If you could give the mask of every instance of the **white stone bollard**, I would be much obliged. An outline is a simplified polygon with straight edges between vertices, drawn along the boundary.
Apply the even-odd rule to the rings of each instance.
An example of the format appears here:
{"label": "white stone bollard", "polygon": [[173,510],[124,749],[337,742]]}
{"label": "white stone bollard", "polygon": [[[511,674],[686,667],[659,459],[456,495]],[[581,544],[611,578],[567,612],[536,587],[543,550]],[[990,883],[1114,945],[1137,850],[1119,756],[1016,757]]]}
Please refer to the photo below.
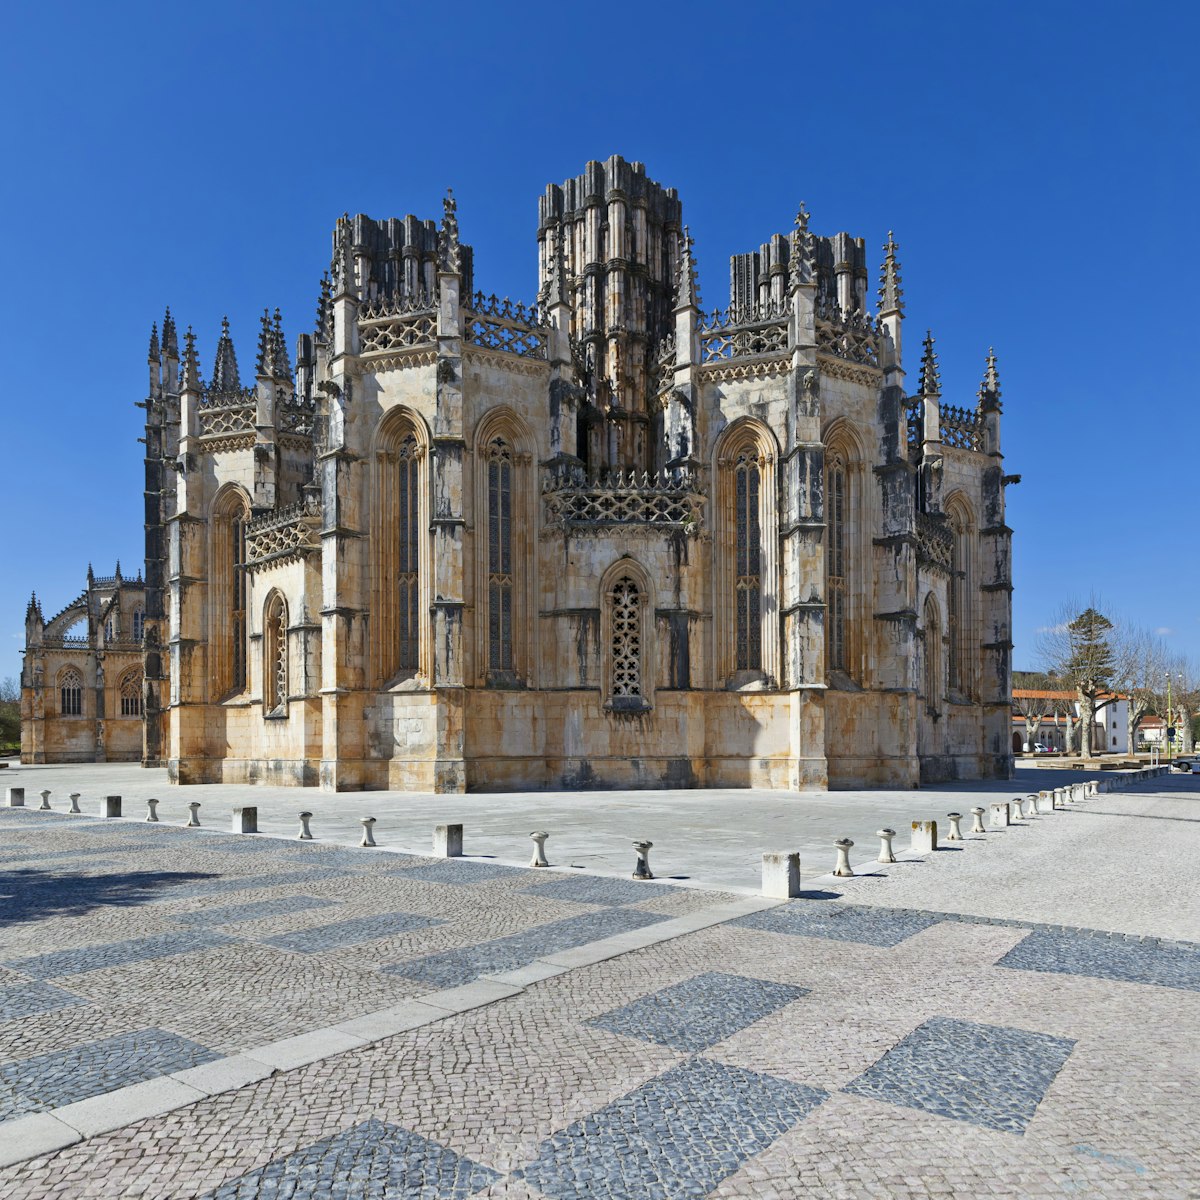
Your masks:
{"label": "white stone bollard", "polygon": [[148,813],[146,819],[147,822],[159,822],[159,818],[157,814],[157,807],[159,800],[155,798],[148,798],[147,803]]}
{"label": "white stone bollard", "polygon": [[993,828],[1007,828],[1010,824],[1010,810],[1007,802],[995,802],[990,805],[990,826]]}
{"label": "white stone bollard", "polygon": [[1038,793],[1037,804],[1038,812],[1042,814],[1052,813],[1054,810],[1054,800],[1053,791],[1045,790]]}
{"label": "white stone bollard", "polygon": [[1098,782],[1093,780],[1088,782],[1087,787],[1087,794],[1089,798],[1093,798],[1099,795]]}
{"label": "white stone bollard", "polygon": [[896,859],[892,847],[892,841],[896,834],[896,830],[889,828],[883,828],[876,831],[876,836],[880,838],[880,848],[877,861],[886,864],[895,863]]}
{"label": "white stone bollard", "polygon": [[199,811],[201,806],[200,802],[189,802],[188,806],[190,814],[186,827],[195,828],[200,827]]}
{"label": "white stone bollard", "polygon": [[1063,788],[1055,788],[1053,792],[1054,798],[1054,807],[1062,809],[1067,807],[1066,798],[1066,790]]}
{"label": "white stone bollard", "polygon": [[377,845],[373,835],[373,827],[376,822],[376,818],[372,817],[367,817],[359,819],[363,829],[362,839],[360,844],[364,847],[374,847]]}
{"label": "white stone bollard", "polygon": [[1025,797],[1024,806],[1024,815],[1027,817],[1035,816],[1037,812],[1037,796],[1034,794],[1030,794]]}
{"label": "white stone bollard", "polygon": [[1010,823],[1019,822],[1022,817],[1022,801],[1020,796],[1009,801],[1009,805]]}
{"label": "white stone bollard", "polygon": [[41,803],[39,811],[51,811],[50,798],[51,794],[52,794],[50,789],[45,789],[40,792],[41,799]]}
{"label": "white stone bollard", "polygon": [[69,812],[73,814],[81,814],[81,809],[79,805],[81,793],[69,793],[70,807]]}
{"label": "white stone bollard", "polygon": [[911,850],[918,852],[935,852],[938,847],[938,831],[936,821],[914,821],[911,825],[912,834],[911,841]]}
{"label": "white stone bollard", "polygon": [[838,838],[834,843],[837,854],[837,861],[832,875],[840,877],[852,877],[855,873],[849,861],[849,850],[854,846],[854,842],[848,838]]}
{"label": "white stone bollard", "polygon": [[548,832],[533,832],[529,835],[534,844],[534,852],[529,866],[536,868],[544,868],[550,866],[545,854],[545,843],[549,836]]}
{"label": "white stone bollard", "polygon": [[950,827],[945,840],[949,841],[964,840],[960,825],[962,814],[955,812],[947,813],[947,817]]}
{"label": "white stone bollard", "polygon": [[440,857],[458,857],[463,855],[463,824],[448,824],[435,826],[433,837],[433,847],[434,855]]}
{"label": "white stone bollard", "polygon": [[119,795],[112,795],[104,797],[101,816],[108,819],[115,818],[120,818],[122,814],[122,797]]}
{"label": "white stone bollard", "polygon": [[8,807],[24,807],[25,803],[23,787],[10,787],[6,789],[6,802]]}
{"label": "white stone bollard", "polygon": [[256,834],[258,831],[256,806],[245,806],[232,809],[232,832],[246,834]]}
{"label": "white stone bollard", "polygon": [[649,851],[654,844],[649,841],[638,841],[633,843],[637,857],[632,878],[639,880],[652,880],[654,877],[650,869],[648,858]]}
{"label": "white stone bollard", "polygon": [[762,858],[762,894],[770,898],[786,899],[797,898],[800,894],[800,870],[799,853],[763,853]]}
{"label": "white stone bollard", "polygon": [[313,815],[311,812],[306,811],[299,813],[299,817],[301,824],[301,828],[298,836],[298,840],[312,840],[313,836],[310,827],[310,822]]}
{"label": "white stone bollard", "polygon": [[985,812],[984,808],[980,806],[976,806],[971,809],[972,819],[972,825],[969,831],[973,834],[982,834],[986,832],[982,819]]}

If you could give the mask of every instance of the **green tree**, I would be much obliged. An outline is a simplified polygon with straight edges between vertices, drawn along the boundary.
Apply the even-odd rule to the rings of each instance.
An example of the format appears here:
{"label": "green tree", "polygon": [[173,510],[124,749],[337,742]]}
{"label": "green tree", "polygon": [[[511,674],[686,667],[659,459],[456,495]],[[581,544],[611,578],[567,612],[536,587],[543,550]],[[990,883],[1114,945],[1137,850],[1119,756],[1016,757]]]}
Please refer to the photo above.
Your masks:
{"label": "green tree", "polygon": [[0,682],[0,754],[14,753],[20,748],[20,691],[14,678],[8,677]]}
{"label": "green tree", "polygon": [[1086,755],[1092,752],[1091,743],[1100,696],[1113,689],[1113,678],[1117,668],[1111,637],[1114,627],[1093,601],[1083,612],[1069,604],[1056,624],[1044,630],[1039,642],[1039,653],[1048,674],[1063,681],[1066,688],[1075,692],[1079,708],[1079,752]]}

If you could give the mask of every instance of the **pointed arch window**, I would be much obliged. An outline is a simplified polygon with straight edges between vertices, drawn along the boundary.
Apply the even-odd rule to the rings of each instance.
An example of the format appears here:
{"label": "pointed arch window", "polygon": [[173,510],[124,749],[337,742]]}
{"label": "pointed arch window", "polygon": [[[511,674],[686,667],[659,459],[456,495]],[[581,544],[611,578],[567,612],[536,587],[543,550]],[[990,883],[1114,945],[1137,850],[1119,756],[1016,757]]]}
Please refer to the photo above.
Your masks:
{"label": "pointed arch window", "polygon": [[281,595],[274,593],[267,601],[264,612],[263,646],[264,658],[264,714],[268,716],[285,716],[289,688],[286,616],[286,607]]}
{"label": "pointed arch window", "polygon": [[132,622],[133,638],[135,642],[141,643],[144,633],[144,609],[139,606],[133,611]]}
{"label": "pointed arch window", "polygon": [[924,608],[924,671],[923,688],[926,708],[929,713],[935,715],[940,712],[942,693],[942,630],[936,601],[930,595],[926,600]]}
{"label": "pointed arch window", "polygon": [[74,668],[68,668],[59,676],[60,706],[60,715],[67,716],[78,716],[82,715],[83,680],[78,670]]}
{"label": "pointed arch window", "polygon": [[762,532],[760,514],[761,469],[756,454],[744,450],[735,463],[736,579],[736,666],[739,671],[762,670]]}
{"label": "pointed arch window", "polygon": [[514,564],[513,553],[513,449],[503,437],[497,437],[489,444],[487,461],[488,615],[488,665],[490,674],[509,673],[513,670]]}
{"label": "pointed arch window", "polygon": [[420,582],[419,561],[419,475],[416,437],[410,433],[399,445],[396,456],[396,490],[398,505],[396,531],[397,570],[396,579],[398,628],[397,667],[402,670],[415,670],[419,665],[420,648],[419,595]]}
{"label": "pointed arch window", "polygon": [[126,674],[123,678],[120,685],[120,712],[122,717],[141,717],[143,713],[142,684],[143,675],[141,671],[133,671]]}
{"label": "pointed arch window", "polygon": [[969,515],[957,504],[952,504],[947,509],[952,533],[950,575],[947,596],[947,659],[949,687],[965,696],[970,696],[974,688],[974,675],[971,642],[974,619],[972,602],[971,523]]}
{"label": "pointed arch window", "polygon": [[827,664],[829,670],[848,671],[848,644],[847,595],[848,553],[847,518],[848,482],[846,460],[835,452],[828,460],[826,478],[826,518]]}
{"label": "pointed arch window", "polygon": [[246,531],[250,513],[248,501],[240,491],[230,490],[218,498],[213,524],[211,589],[214,602],[212,609],[212,678],[216,698],[245,692],[247,684]]}

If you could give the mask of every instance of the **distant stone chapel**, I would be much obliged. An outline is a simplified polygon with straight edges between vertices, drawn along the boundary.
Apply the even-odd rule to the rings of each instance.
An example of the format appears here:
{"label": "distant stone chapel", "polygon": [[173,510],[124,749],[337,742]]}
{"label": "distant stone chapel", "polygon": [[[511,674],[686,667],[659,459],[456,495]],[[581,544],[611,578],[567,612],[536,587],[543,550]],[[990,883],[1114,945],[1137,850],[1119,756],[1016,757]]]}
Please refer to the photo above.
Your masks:
{"label": "distant stone chapel", "polygon": [[[731,260],[729,307],[702,311],[694,257],[677,194],[649,179],[642,165],[613,157],[542,195],[537,230],[540,288],[533,304],[473,292],[473,257],[448,198],[441,220],[340,218],[312,332],[298,337],[293,370],[279,313],[263,317],[251,386],[244,385],[226,324],[207,380],[190,329],[180,346],[171,314],[151,336],[146,414],[146,566],[131,608],[122,599],[115,640],[137,636],[141,760],[168,766],[171,779],[440,791],[599,787],[901,787],[950,778],[1006,777],[1011,771],[1011,581],[997,368],[990,353],[976,403],[944,406],[932,338],[906,384],[900,268],[890,233],[872,315],[864,240],[814,234],[802,206],[792,229]],[[26,758],[53,762],[68,744],[51,727],[91,720],[97,758],[107,754],[128,674],[106,665],[97,684],[94,647],[75,646],[63,627],[77,607],[98,630],[110,609],[89,595],[48,624],[32,604],[23,685],[29,724]]]}

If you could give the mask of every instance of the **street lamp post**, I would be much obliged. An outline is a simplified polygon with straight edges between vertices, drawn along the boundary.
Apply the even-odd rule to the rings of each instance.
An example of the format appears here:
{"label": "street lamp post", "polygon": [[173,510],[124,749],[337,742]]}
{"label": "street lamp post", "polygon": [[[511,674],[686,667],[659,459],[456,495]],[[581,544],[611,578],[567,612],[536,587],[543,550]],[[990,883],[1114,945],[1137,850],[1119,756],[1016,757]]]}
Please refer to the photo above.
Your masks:
{"label": "street lamp post", "polygon": [[1174,731],[1172,723],[1172,704],[1171,681],[1171,672],[1166,672],[1167,692],[1167,721],[1166,728],[1168,747],[1168,765],[1170,765],[1173,757],[1173,751]]}

